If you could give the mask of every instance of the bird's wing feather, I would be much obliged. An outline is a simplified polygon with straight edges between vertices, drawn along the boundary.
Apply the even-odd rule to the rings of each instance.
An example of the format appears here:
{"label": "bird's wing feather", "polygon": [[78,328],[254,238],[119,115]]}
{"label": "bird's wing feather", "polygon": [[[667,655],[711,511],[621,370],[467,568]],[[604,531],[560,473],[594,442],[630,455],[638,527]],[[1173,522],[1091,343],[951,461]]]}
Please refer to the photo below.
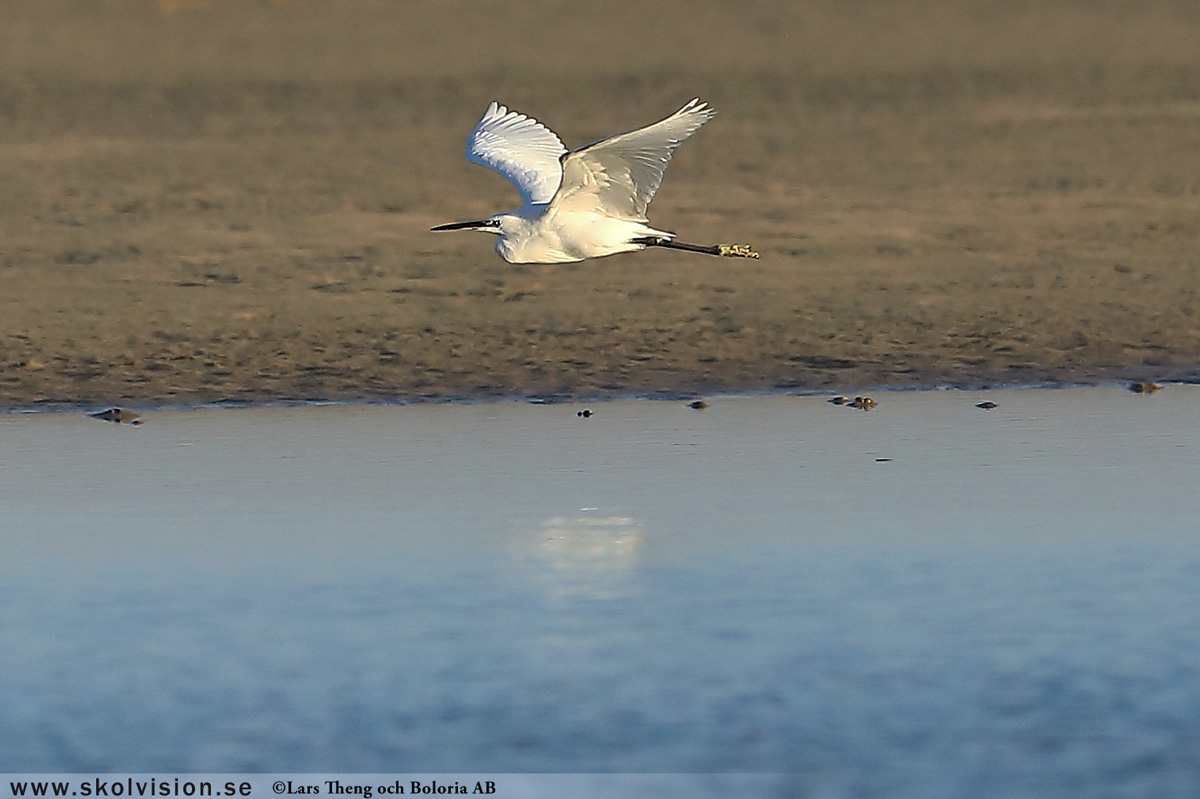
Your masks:
{"label": "bird's wing feather", "polygon": [[672,115],[649,126],[601,140],[569,153],[563,159],[562,187],[555,199],[555,205],[579,210],[588,209],[644,221],[646,208],[659,188],[665,170],[675,149],[715,115],[715,111],[698,99],[694,99]]}
{"label": "bird's wing feather", "polygon": [[484,116],[467,138],[466,157],[469,161],[492,169],[510,181],[520,193],[526,205],[548,203],[558,189],[562,176],[560,158],[567,150],[554,133],[532,118],[508,110],[505,106],[492,102]]}

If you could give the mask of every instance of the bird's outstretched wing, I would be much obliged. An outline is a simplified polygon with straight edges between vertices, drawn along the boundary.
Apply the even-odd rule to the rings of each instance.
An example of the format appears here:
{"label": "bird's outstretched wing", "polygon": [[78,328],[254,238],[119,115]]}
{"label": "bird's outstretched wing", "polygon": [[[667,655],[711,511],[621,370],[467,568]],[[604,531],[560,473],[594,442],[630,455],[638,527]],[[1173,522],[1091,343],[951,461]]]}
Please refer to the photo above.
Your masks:
{"label": "bird's outstretched wing", "polygon": [[554,133],[532,118],[508,110],[505,106],[492,102],[481,120],[468,137],[466,143],[466,158],[470,161],[496,171],[512,183],[520,193],[526,205],[548,203],[558,189],[562,178],[560,158],[567,150]]}
{"label": "bird's outstretched wing", "polygon": [[557,206],[581,210],[588,208],[629,218],[645,221],[646,208],[659,188],[665,170],[675,149],[715,115],[715,111],[698,99],[694,99],[672,115],[646,127],[601,140],[567,154],[562,163],[562,189],[555,200]]}

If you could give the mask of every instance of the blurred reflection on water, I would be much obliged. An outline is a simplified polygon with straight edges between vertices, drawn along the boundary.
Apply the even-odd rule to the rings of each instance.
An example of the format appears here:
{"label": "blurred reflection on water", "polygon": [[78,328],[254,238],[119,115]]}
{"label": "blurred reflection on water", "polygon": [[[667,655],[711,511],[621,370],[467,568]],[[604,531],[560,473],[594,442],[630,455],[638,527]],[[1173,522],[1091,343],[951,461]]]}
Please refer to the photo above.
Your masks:
{"label": "blurred reflection on water", "polygon": [[611,599],[624,596],[633,589],[632,580],[643,542],[642,525],[634,519],[617,516],[574,516],[549,518],[536,530],[523,532],[514,542],[514,557],[525,564],[531,578],[539,582],[549,595],[559,597],[581,595],[596,599]]}

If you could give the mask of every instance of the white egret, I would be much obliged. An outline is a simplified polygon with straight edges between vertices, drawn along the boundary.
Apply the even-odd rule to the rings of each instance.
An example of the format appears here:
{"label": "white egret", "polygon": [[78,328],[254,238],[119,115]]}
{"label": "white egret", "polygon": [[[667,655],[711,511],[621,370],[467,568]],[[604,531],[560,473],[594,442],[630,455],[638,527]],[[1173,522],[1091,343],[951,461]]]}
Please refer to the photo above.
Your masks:
{"label": "white egret", "polygon": [[498,234],[494,249],[509,263],[546,263],[571,262],[656,246],[733,257],[759,258],[748,245],[721,244],[709,246],[686,244],[675,240],[675,234],[650,227],[645,210],[659,188],[666,167],[675,149],[716,114],[707,104],[695,98],[674,114],[656,123],[568,151],[556,134],[535,120],[493,102],[466,141],[466,158],[495,171],[513,184],[522,196],[523,207],[480,220],[439,225],[432,231],[477,230]]}

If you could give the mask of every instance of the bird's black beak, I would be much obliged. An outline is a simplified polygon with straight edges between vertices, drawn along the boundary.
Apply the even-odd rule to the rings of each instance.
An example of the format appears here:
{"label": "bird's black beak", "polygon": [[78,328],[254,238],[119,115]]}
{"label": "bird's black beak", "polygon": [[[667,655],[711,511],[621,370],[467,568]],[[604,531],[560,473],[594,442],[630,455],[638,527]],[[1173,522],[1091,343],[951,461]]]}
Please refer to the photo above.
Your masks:
{"label": "bird's black beak", "polygon": [[431,231],[469,230],[473,229],[486,230],[499,226],[498,220],[490,219],[482,220],[452,223],[440,225],[431,228]]}

